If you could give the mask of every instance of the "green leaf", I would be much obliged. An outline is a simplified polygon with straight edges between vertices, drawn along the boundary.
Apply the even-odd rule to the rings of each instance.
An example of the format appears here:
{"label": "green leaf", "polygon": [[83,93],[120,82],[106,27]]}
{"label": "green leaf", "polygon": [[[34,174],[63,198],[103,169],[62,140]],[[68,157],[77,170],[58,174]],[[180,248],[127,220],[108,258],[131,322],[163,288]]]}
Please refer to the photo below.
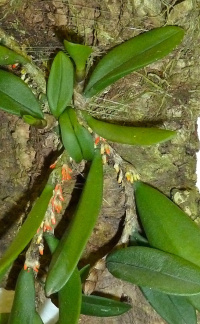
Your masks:
{"label": "green leaf", "polygon": [[15,52],[16,51],[11,50],[4,46],[0,45],[0,65],[8,65],[17,63],[24,64],[29,62],[29,60]]}
{"label": "green leaf", "polygon": [[8,324],[20,324],[24,323],[28,324],[32,324],[34,319],[35,313],[35,292],[34,277],[33,270],[26,271],[22,269],[18,277],[16,286],[14,299],[11,311],[8,322]]}
{"label": "green leaf", "polygon": [[122,314],[130,310],[131,309],[131,305],[124,303],[108,298],[91,295],[88,296],[83,294],[82,299],[81,314],[92,316],[103,317],[117,316]]}
{"label": "green leaf", "polygon": [[[75,269],[68,281],[58,293],[59,315],[59,324],[74,324],[78,323],[79,318],[80,314],[82,298],[82,286],[80,273],[76,267]],[[53,234],[49,233],[44,233],[45,240],[46,240],[48,245],[51,252],[52,254],[55,251],[58,245],[59,241]]]}
{"label": "green leaf", "polygon": [[81,281],[80,274],[77,268],[76,267],[70,278],[60,291],[58,292],[59,310],[59,324],[78,324],[81,309],[82,295],[82,286]]}
{"label": "green leaf", "polygon": [[8,324],[9,315],[11,314],[7,313],[0,313],[0,324]]}
{"label": "green leaf", "polygon": [[22,117],[25,123],[26,123],[37,128],[42,128],[46,127],[47,123],[45,119],[38,119],[34,117],[33,117],[30,115],[23,115]]}
{"label": "green leaf", "polygon": [[83,157],[80,145],[76,136],[75,131],[72,124],[69,116],[68,111],[70,108],[71,107],[67,107],[64,112],[60,115],[59,120],[59,122],[61,133],[62,142],[65,148],[65,149],[72,159],[75,160],[76,163],[80,163],[83,159]]}
{"label": "green leaf", "polygon": [[135,192],[135,196],[138,213],[150,245],[155,248],[171,253],[175,254],[199,266],[200,268],[200,230],[197,224],[190,219],[188,215],[185,213],[167,197],[156,189],[139,181],[134,184]]}
{"label": "green leaf", "polygon": [[69,279],[72,273],[76,267],[85,247],[94,227],[101,208],[103,189],[103,173],[102,160],[100,152],[96,150],[84,187],[78,206],[68,228],[61,239],[51,261],[47,277],[45,288],[47,296],[60,290]]}
{"label": "green leaf", "polygon": [[90,264],[85,265],[83,268],[82,267],[79,271],[81,279],[81,281],[83,284],[86,280],[89,274],[90,268]]}
{"label": "green leaf", "polygon": [[64,46],[66,50],[74,61],[76,66],[76,73],[77,79],[79,82],[83,80],[85,76],[85,68],[87,60],[90,55],[93,51],[91,47],[89,46],[78,44],[73,43],[66,40],[64,40]]}
{"label": "green leaf", "polygon": [[90,161],[93,159],[94,153],[94,142],[92,137],[88,130],[83,126],[79,124],[76,114],[75,109],[71,108],[72,107],[67,107],[67,111],[74,130],[76,136],[82,152],[83,158],[88,161]]}
{"label": "green leaf", "polygon": [[142,68],[155,61],[162,58],[167,55],[181,42],[184,35],[183,29],[175,26],[167,26],[165,27],[157,28],[139,35],[117,46],[101,59],[94,70],[84,91],[85,97],[92,97],[119,79],[132,72]]}
{"label": "green leaf", "polygon": [[200,294],[196,295],[188,296],[187,299],[190,304],[191,302],[191,306],[192,304],[194,308],[196,308],[200,313]]}
{"label": "green leaf", "polygon": [[43,322],[40,316],[36,311],[35,313],[33,323],[34,324],[43,324]]}
{"label": "green leaf", "polygon": [[90,115],[85,112],[82,112],[89,126],[96,133],[100,136],[110,141],[124,144],[135,145],[150,145],[163,142],[169,140],[175,136],[177,132],[168,130],[154,128],[138,127],[124,126],[113,124],[108,123],[103,121],[100,121],[94,118]]}
{"label": "green leaf", "polygon": [[1,70],[0,71],[0,109],[12,114],[20,116],[27,115],[31,115],[31,116],[39,119],[43,119],[43,114],[41,110],[40,105],[38,101],[30,89],[20,78],[16,76],[11,73]]}
{"label": "green leaf", "polygon": [[2,257],[0,261],[0,281],[1,281],[6,272],[12,263],[23,250],[30,241],[35,234],[41,223],[43,219],[49,203],[51,197],[52,197],[54,186],[47,184],[42,193],[35,203],[32,209],[28,215],[25,221],[14,239]]}
{"label": "green leaf", "polygon": [[54,234],[48,232],[44,232],[44,234],[43,235],[47,243],[51,253],[53,254],[56,249],[58,245],[59,241],[54,235]]}
{"label": "green leaf", "polygon": [[148,301],[151,305],[164,320],[169,324],[196,324],[197,322],[195,308],[188,302],[186,297],[169,295],[156,291],[153,290],[148,288],[140,287],[141,290]]}
{"label": "green leaf", "polygon": [[200,293],[200,268],[186,260],[175,255],[151,248],[145,247],[129,247],[123,249],[117,250],[109,255],[106,262],[108,270],[116,277],[134,284],[150,288],[167,293],[179,295],[188,295]]}
{"label": "green leaf", "polygon": [[50,73],[47,86],[47,96],[51,112],[57,119],[65,109],[71,102],[73,93],[74,77],[74,70],[73,65],[71,61],[67,55],[60,51],[56,56],[51,67]]}

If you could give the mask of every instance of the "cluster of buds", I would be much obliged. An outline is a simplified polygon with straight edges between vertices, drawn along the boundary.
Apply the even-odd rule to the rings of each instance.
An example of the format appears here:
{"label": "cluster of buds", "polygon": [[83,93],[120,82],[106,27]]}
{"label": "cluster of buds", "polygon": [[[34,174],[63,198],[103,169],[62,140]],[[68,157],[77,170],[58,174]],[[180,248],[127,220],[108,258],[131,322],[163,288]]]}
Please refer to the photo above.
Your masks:
{"label": "cluster of buds", "polygon": [[128,182],[129,181],[130,183],[134,183],[134,181],[136,181],[140,179],[139,173],[138,175],[135,171],[134,173],[134,170],[130,170],[126,172],[125,176]]}
{"label": "cluster of buds", "polygon": [[28,263],[27,259],[24,264],[24,269],[25,271],[27,270],[28,272],[31,267],[36,273],[38,273],[40,265],[38,261],[36,260],[35,260],[31,262],[29,261]]}
{"label": "cluster of buds", "polygon": [[102,157],[103,164],[106,164],[107,163],[108,155],[109,157],[111,153],[110,146],[107,144],[105,139],[99,136],[96,136],[95,139],[95,145],[94,143],[95,148],[99,145],[100,145],[100,149]]}
{"label": "cluster of buds", "polygon": [[123,179],[123,172],[118,163],[115,163],[114,166],[114,168],[117,174],[117,180],[119,184],[121,184]]}
{"label": "cluster of buds", "polygon": [[[129,169],[125,174],[125,177],[128,182],[133,183],[135,181],[139,180],[140,178],[139,174],[134,171],[133,169]],[[120,167],[118,163],[115,163],[114,166],[114,168],[118,176],[118,182],[119,184],[122,183],[123,177],[124,179],[124,174],[121,167]]]}

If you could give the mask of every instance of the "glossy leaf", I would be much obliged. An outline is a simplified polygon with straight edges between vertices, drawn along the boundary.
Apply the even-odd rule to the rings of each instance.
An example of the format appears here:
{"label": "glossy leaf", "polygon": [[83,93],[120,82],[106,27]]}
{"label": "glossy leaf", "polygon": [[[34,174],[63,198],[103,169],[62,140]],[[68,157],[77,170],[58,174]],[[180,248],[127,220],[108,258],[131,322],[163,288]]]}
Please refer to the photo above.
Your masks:
{"label": "glossy leaf", "polygon": [[34,320],[33,319],[33,324],[43,324],[43,322],[39,314],[35,311]]}
{"label": "glossy leaf", "polygon": [[200,294],[200,268],[186,260],[175,255],[151,248],[145,247],[127,247],[129,248],[120,249],[115,251],[108,256],[106,262],[108,270],[116,277],[134,284],[150,288],[170,294],[183,295]]}
{"label": "glossy leaf", "polygon": [[169,324],[195,324],[197,323],[196,312],[194,307],[188,302],[186,297],[180,296],[169,295],[147,288],[140,287],[141,290],[148,301],[151,305],[164,320]]}
{"label": "glossy leaf", "polygon": [[35,203],[32,209],[28,215],[25,221],[14,239],[2,257],[0,261],[0,279],[1,281],[9,267],[12,263],[23,250],[27,245],[35,234],[43,219],[49,203],[51,197],[52,197],[54,186],[47,184],[42,193]]}
{"label": "glossy leaf", "polygon": [[115,47],[106,55],[99,62],[93,72],[85,89],[84,93],[85,97],[92,97],[119,79],[132,72],[142,68],[155,61],[162,58],[170,53],[182,40],[184,33],[183,29],[175,26],[167,26],[165,27],[157,28],[139,35]]}
{"label": "glossy leaf", "polygon": [[197,224],[190,219],[188,215],[185,213],[167,197],[156,189],[147,184],[137,181],[134,186],[136,203],[139,215],[141,221],[150,245],[155,248],[171,253],[175,254],[199,266],[200,268],[200,230]]}
{"label": "glossy leaf", "polygon": [[83,114],[89,126],[96,133],[100,136],[110,141],[124,144],[135,145],[149,145],[158,143],[163,142],[169,140],[175,136],[177,132],[173,131],[155,128],[139,127],[123,126],[115,124],[111,124],[103,121],[98,120],[94,118],[90,115],[85,112]]}
{"label": "glossy leaf", "polygon": [[77,324],[79,320],[81,308],[82,296],[82,287],[81,280],[79,272],[77,268],[76,267],[70,278],[60,291],[58,292],[59,310],[59,324]]}
{"label": "glossy leaf", "polygon": [[32,324],[34,319],[35,313],[35,295],[34,276],[33,271],[31,268],[29,271],[25,271],[22,269],[18,277],[15,290],[15,294],[13,303],[11,311],[8,322],[8,324],[20,324],[24,323],[28,324]]}
{"label": "glossy leaf", "polygon": [[20,55],[14,51],[2,45],[0,45],[0,65],[8,65],[17,63],[24,64],[28,62],[28,59]]}
{"label": "glossy leaf", "polygon": [[83,126],[79,124],[76,114],[75,109],[68,107],[67,110],[68,113],[76,136],[80,147],[82,152],[82,155],[85,160],[90,161],[93,159],[94,153],[94,142],[92,137],[88,130]]}
{"label": "glossy leaf", "polygon": [[131,309],[131,305],[124,303],[108,298],[92,295],[83,295],[82,298],[81,314],[92,316],[103,317],[117,316],[122,314],[130,310]]}
{"label": "glossy leaf", "polygon": [[18,77],[6,71],[0,70],[0,109],[12,114],[20,116],[27,115],[31,115],[31,116],[39,119],[43,119],[43,114],[41,110],[40,105],[38,101],[28,86]]}
{"label": "glossy leaf", "polygon": [[48,296],[53,293],[59,291],[69,279],[77,265],[94,227],[101,208],[103,189],[103,174],[102,159],[99,151],[96,151],[84,187],[78,206],[68,228],[61,239],[57,248],[53,255],[46,281],[45,289]]}
{"label": "glossy leaf", "polygon": [[[82,297],[82,286],[80,273],[76,267],[75,269],[68,281],[58,293],[59,315],[59,324],[74,324],[78,323],[80,313]],[[49,233],[44,233],[45,240],[46,240],[51,253],[54,253],[58,245],[59,241],[53,234]]]}
{"label": "glossy leaf", "polygon": [[194,308],[196,308],[200,313],[200,294],[196,295],[188,296],[187,299],[190,304],[191,302],[191,306],[192,304]]}
{"label": "glossy leaf", "polygon": [[89,274],[90,268],[90,264],[85,265],[83,268],[82,267],[79,271],[81,279],[81,281],[83,284],[86,280]]}
{"label": "glossy leaf", "polygon": [[83,157],[81,149],[77,138],[72,124],[68,113],[68,106],[67,109],[60,115],[59,119],[59,123],[61,131],[62,142],[67,152],[70,156],[72,159],[76,161],[76,163],[80,163],[83,159]]}
{"label": "glossy leaf", "polygon": [[60,51],[56,56],[51,67],[50,73],[47,86],[47,96],[51,112],[56,118],[60,118],[59,117],[65,109],[71,102],[73,93],[74,77],[74,70],[73,65],[71,61],[67,55]]}
{"label": "glossy leaf", "polygon": [[46,231],[43,235],[47,243],[51,253],[53,254],[55,251],[58,245],[59,241],[54,235],[54,234],[47,232]]}
{"label": "glossy leaf", "polygon": [[33,117],[30,115],[23,115],[22,117],[25,123],[26,123],[37,128],[42,128],[46,127],[47,123],[45,119],[38,119],[34,117]]}
{"label": "glossy leaf", "polygon": [[77,44],[64,40],[64,46],[66,50],[74,61],[76,66],[76,73],[77,79],[78,81],[82,81],[84,79],[85,75],[85,69],[87,60],[93,51],[91,47],[86,45]]}

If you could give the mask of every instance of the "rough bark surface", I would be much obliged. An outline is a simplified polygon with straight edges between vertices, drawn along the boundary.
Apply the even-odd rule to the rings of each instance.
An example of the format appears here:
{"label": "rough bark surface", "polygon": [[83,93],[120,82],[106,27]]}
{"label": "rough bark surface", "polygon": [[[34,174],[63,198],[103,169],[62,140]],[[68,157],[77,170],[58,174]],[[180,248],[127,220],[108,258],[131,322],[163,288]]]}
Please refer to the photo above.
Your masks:
{"label": "rough bark surface", "polygon": [[[110,48],[144,31],[167,24],[178,25],[184,28],[186,33],[183,43],[172,53],[162,60],[117,82],[90,105],[90,109],[98,116],[104,119],[139,125],[153,125],[178,131],[177,136],[169,142],[149,147],[133,147],[116,144],[111,144],[115,151],[140,174],[141,180],[150,183],[175,200],[195,221],[199,224],[199,194],[195,188],[196,178],[196,152],[199,148],[196,123],[199,112],[200,73],[199,60],[200,53],[199,44],[200,27],[199,22],[200,10],[198,1],[192,0],[179,1],[171,0],[164,1],[156,0],[70,0],[44,1],[40,0],[26,1],[11,1],[0,0],[0,26],[3,30],[0,34],[1,42],[8,42],[3,31],[16,40],[23,51],[32,56],[34,63],[42,69],[45,74],[49,66],[49,60],[59,49],[63,49],[62,41],[64,37],[73,40],[79,39],[83,43],[94,46],[94,55],[100,56]],[[0,214],[0,253],[3,253],[19,228],[38,194],[41,190],[47,177],[49,164],[56,158],[59,146],[56,135],[49,129],[41,131],[32,129],[16,117],[0,112],[0,157],[1,161],[0,180],[0,199],[1,203]],[[82,261],[83,265],[89,261],[93,265],[117,244],[122,234],[128,236],[131,226],[137,223],[129,186],[118,183],[111,163],[105,167],[104,200],[102,211]],[[115,318],[92,318],[82,315],[79,323],[108,324],[129,323],[140,324],[158,324],[165,323],[148,304],[137,287],[113,278],[103,266],[98,265],[94,270],[85,287],[86,291],[112,295],[132,303],[133,309],[126,314]],[[23,263],[23,254],[19,259],[10,279],[6,287],[13,288],[16,275]],[[29,78],[34,90],[39,95],[44,89],[42,82],[34,81],[27,72],[24,79]],[[68,194],[71,198],[71,187]],[[125,213],[130,206],[130,212]],[[126,223],[125,232],[122,231]]]}

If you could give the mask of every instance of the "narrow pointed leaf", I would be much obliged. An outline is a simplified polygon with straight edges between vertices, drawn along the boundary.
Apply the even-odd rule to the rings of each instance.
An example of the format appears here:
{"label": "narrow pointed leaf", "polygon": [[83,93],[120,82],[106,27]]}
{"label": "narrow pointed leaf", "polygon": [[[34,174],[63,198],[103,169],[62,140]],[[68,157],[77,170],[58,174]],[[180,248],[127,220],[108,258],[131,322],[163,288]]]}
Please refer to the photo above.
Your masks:
{"label": "narrow pointed leaf", "polygon": [[2,45],[0,45],[0,65],[8,65],[17,63],[24,64],[28,62],[28,59],[20,55],[14,51],[9,49],[6,47]]}
{"label": "narrow pointed leaf", "polygon": [[135,145],[150,145],[163,142],[169,140],[175,136],[177,132],[173,131],[155,128],[138,127],[124,126],[113,124],[108,123],[103,121],[100,121],[94,118],[90,115],[85,112],[83,114],[88,124],[95,133],[104,138],[113,142],[116,142],[124,144]]}
{"label": "narrow pointed leaf", "polygon": [[27,218],[20,229],[16,236],[6,251],[0,260],[0,281],[1,281],[9,267],[12,263],[23,250],[30,241],[35,234],[43,219],[53,192],[54,187],[48,184],[44,189],[40,197],[38,198],[29,214],[28,214]]}
{"label": "narrow pointed leaf", "polygon": [[151,305],[162,318],[169,324],[195,324],[197,323],[196,312],[194,307],[188,302],[186,297],[182,296],[178,296],[170,295],[165,294],[148,288],[140,287],[141,290],[148,301]]}
{"label": "narrow pointed leaf", "polygon": [[57,119],[71,102],[73,93],[74,77],[74,70],[73,65],[69,57],[60,51],[56,56],[51,67],[50,73],[47,86],[47,96],[51,112]]}
{"label": "narrow pointed leaf", "polygon": [[31,115],[31,116],[39,119],[43,119],[43,114],[41,110],[40,105],[38,101],[28,86],[18,77],[6,71],[0,70],[0,109],[12,114],[20,116],[27,115]]}
{"label": "narrow pointed leaf", "polygon": [[106,261],[108,270],[116,277],[134,284],[150,288],[170,294],[183,295],[200,294],[200,268],[193,264],[175,255],[151,248],[145,247],[129,247],[115,251],[108,256]]}
{"label": "narrow pointed leaf", "polygon": [[46,127],[47,123],[45,119],[38,119],[34,117],[33,117],[30,115],[23,115],[22,117],[25,123],[26,123],[37,128],[42,128]]}
{"label": "narrow pointed leaf", "polygon": [[[80,314],[82,297],[82,290],[81,275],[77,268],[75,268],[71,276],[67,282],[63,287],[58,293],[59,315],[59,324],[74,324],[78,323],[79,318]],[[49,233],[44,233],[44,236],[47,243],[52,254],[55,251],[58,245],[59,241],[55,236]]]}
{"label": "narrow pointed leaf", "polygon": [[92,137],[88,130],[83,126],[79,124],[76,114],[75,109],[71,108],[72,107],[67,107],[67,111],[73,128],[80,147],[82,152],[82,155],[85,160],[90,161],[93,159],[94,153],[94,142]]}
{"label": "narrow pointed leaf", "polygon": [[102,58],[94,70],[85,89],[84,93],[85,97],[91,97],[103,90],[108,86],[126,75],[162,58],[167,55],[181,42],[184,35],[183,29],[175,26],[167,26],[165,27],[157,28],[144,33],[124,42],[123,44],[117,46]]}
{"label": "narrow pointed leaf", "polygon": [[81,281],[80,274],[77,268],[76,267],[70,278],[60,291],[58,292],[59,312],[59,324],[77,324],[79,320],[81,308],[82,296],[82,286]]}
{"label": "narrow pointed leaf", "polygon": [[51,261],[45,287],[46,293],[48,296],[53,293],[59,291],[69,279],[76,267],[94,227],[101,208],[103,189],[103,174],[102,159],[99,151],[96,151],[84,187],[81,197],[74,215],[68,228],[61,239]]}
{"label": "narrow pointed leaf", "polygon": [[60,116],[59,118],[59,122],[61,133],[62,142],[67,152],[72,159],[76,161],[76,163],[80,163],[83,159],[83,157],[80,145],[76,135],[68,113],[69,108],[68,106]]}
{"label": "narrow pointed leaf", "polygon": [[83,295],[82,298],[81,314],[92,316],[103,317],[117,316],[122,314],[130,310],[131,309],[131,305],[124,303],[108,298],[92,295],[86,296],[88,295]]}
{"label": "narrow pointed leaf", "polygon": [[93,51],[91,47],[86,45],[77,44],[64,40],[64,46],[66,50],[74,61],[76,66],[76,70],[77,80],[80,81],[84,79],[85,75],[85,69],[87,60]]}
{"label": "narrow pointed leaf", "polygon": [[163,194],[156,189],[147,184],[137,181],[134,186],[135,188],[135,193],[136,203],[139,215],[141,221],[150,245],[155,248],[171,253],[175,254],[199,266],[200,268],[200,229],[197,224],[175,204]]}
{"label": "narrow pointed leaf", "polygon": [[83,284],[86,280],[89,274],[90,268],[90,264],[85,265],[83,268],[82,267],[79,271],[81,279],[81,281]]}
{"label": "narrow pointed leaf", "polygon": [[35,312],[35,295],[34,276],[33,271],[31,268],[29,271],[25,271],[22,269],[18,277],[16,286],[14,299],[11,311],[8,322],[8,324],[20,324],[24,323],[28,324],[32,324],[34,320]]}

